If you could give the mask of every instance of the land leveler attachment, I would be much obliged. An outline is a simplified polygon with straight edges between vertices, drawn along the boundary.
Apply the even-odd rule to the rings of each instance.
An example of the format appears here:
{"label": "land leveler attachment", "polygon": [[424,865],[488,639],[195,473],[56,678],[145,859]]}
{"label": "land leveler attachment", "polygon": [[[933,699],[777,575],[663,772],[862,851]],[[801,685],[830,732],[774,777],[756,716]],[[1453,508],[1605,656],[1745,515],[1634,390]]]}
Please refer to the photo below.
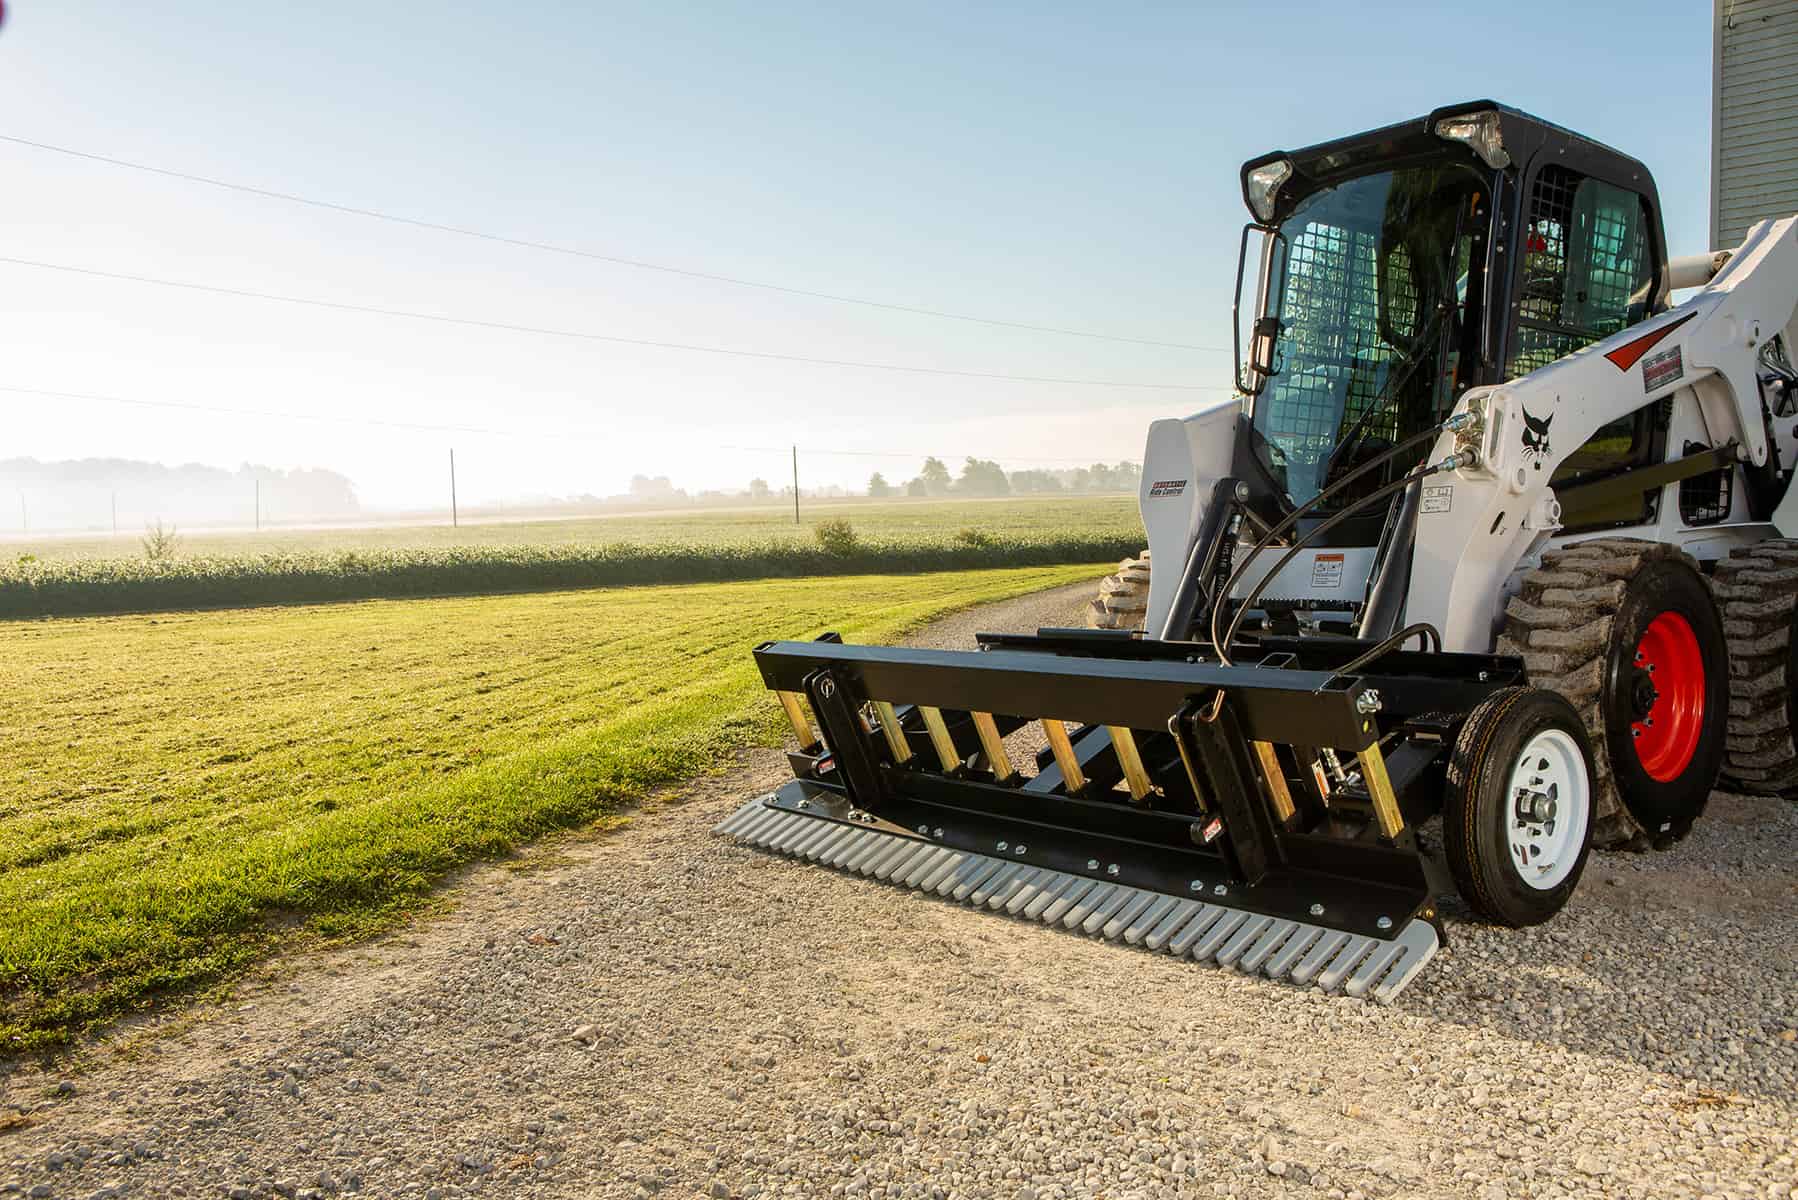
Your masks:
{"label": "land leveler attachment", "polygon": [[[1483,655],[1395,652],[1381,659],[1381,674],[1337,674],[1352,656],[1340,646],[1269,638],[1251,661],[1210,662],[1193,647],[1098,631],[1046,629],[1035,636],[982,635],[978,652],[841,645],[837,640],[765,643],[754,655],[798,735],[793,781],[740,807],[718,830],[753,846],[1015,916],[1279,979],[1389,1002],[1440,947],[1435,898],[1413,828],[1440,804],[1448,746],[1438,712],[1464,713],[1521,681],[1518,661]],[[1035,721],[1048,745],[1021,764],[1006,739]]]}

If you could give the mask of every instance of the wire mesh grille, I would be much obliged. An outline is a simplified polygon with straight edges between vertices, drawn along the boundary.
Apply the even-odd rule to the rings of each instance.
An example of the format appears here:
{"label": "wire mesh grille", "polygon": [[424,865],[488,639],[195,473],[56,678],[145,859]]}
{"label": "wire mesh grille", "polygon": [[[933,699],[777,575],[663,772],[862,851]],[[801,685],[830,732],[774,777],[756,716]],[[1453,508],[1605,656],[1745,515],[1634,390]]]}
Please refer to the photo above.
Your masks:
{"label": "wire mesh grille", "polygon": [[[1385,385],[1393,350],[1379,332],[1378,246],[1373,233],[1314,222],[1293,238],[1288,252],[1282,313],[1288,336],[1282,338],[1275,397],[1270,397],[1264,434],[1295,461],[1327,456],[1342,432],[1360,420]],[[1417,292],[1405,250],[1398,246],[1386,256],[1388,324],[1398,324],[1407,334],[1414,330],[1418,316]],[[1398,412],[1390,409],[1370,421],[1366,437],[1391,440],[1397,435]],[[1306,470],[1293,460],[1289,473],[1300,474]]]}
{"label": "wire mesh grille", "polygon": [[1542,169],[1533,184],[1523,246],[1523,280],[1518,312],[1519,322],[1507,373],[1511,377],[1523,375],[1646,317],[1652,257],[1641,198],[1634,193],[1594,180],[1555,164]]}

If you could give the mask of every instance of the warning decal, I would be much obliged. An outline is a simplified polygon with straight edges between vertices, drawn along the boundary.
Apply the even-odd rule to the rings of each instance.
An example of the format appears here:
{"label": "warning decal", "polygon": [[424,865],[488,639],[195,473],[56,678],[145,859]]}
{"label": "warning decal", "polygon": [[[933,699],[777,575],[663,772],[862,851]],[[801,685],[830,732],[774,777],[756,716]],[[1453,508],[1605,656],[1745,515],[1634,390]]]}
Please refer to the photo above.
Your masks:
{"label": "warning decal", "polygon": [[1342,583],[1345,556],[1340,553],[1317,554],[1313,562],[1311,584],[1315,588],[1340,588]]}
{"label": "warning decal", "polygon": [[1152,482],[1148,495],[1152,498],[1168,497],[1181,495],[1186,488],[1187,480],[1180,479],[1178,480],[1162,480]]}
{"label": "warning decal", "polygon": [[1681,346],[1676,346],[1642,359],[1644,392],[1652,392],[1667,384],[1683,378],[1683,363]]}
{"label": "warning decal", "polygon": [[1439,485],[1435,486],[1426,486],[1423,490],[1420,511],[1425,514],[1450,512],[1452,507],[1453,485]]}

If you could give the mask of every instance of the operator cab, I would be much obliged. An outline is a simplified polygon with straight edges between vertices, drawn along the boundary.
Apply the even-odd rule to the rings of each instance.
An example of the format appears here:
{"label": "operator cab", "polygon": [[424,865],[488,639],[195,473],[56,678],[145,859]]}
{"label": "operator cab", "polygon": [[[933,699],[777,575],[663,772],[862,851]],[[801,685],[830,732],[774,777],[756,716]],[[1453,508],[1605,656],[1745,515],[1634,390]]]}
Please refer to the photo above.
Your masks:
{"label": "operator cab", "polygon": [[[1487,100],[1439,108],[1423,118],[1297,150],[1269,153],[1243,164],[1241,186],[1254,220],[1244,231],[1245,260],[1253,232],[1261,236],[1253,337],[1237,377],[1247,419],[1238,471],[1261,485],[1263,515],[1276,519],[1334,485],[1356,466],[1444,419],[1467,389],[1513,379],[1645,318],[1665,305],[1665,246],[1653,177],[1640,161],[1536,117]],[[1600,433],[1605,445],[1571,468],[1603,471],[1652,452],[1634,415]],[[1415,466],[1427,446],[1355,481],[1316,510],[1325,517]],[[1372,546],[1386,520],[1379,508],[1345,522],[1325,544]]]}
{"label": "operator cab", "polygon": [[[1242,193],[1254,219],[1244,229],[1238,277],[1238,314],[1248,276],[1254,288],[1248,345],[1238,347],[1237,382],[1242,404],[1232,474],[1247,484],[1246,508],[1266,526],[1317,500],[1294,530],[1313,547],[1346,550],[1315,575],[1329,585],[1314,591],[1287,578],[1268,590],[1249,627],[1291,632],[1304,628],[1370,635],[1397,613],[1374,613],[1376,592],[1403,595],[1420,489],[1414,485],[1353,511],[1357,502],[1408,474],[1430,449],[1429,439],[1352,479],[1355,469],[1439,424],[1468,389],[1516,378],[1636,323],[1667,306],[1666,250],[1653,178],[1641,161],[1520,111],[1484,99],[1440,108],[1424,117],[1297,150],[1268,153],[1243,164]],[[1607,426],[1556,470],[1556,485],[1606,477],[1662,458],[1666,426],[1651,406]],[[1646,494],[1580,517],[1587,529],[1637,524],[1654,498]]]}

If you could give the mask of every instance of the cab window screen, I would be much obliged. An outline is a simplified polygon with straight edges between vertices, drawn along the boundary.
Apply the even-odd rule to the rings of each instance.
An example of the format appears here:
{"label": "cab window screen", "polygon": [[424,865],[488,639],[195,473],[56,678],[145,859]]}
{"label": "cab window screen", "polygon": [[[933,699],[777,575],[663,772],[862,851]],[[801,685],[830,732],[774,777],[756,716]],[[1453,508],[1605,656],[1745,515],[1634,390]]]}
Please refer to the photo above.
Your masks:
{"label": "cab window screen", "polygon": [[1553,164],[1543,169],[1533,182],[1523,236],[1523,285],[1506,378],[1516,378],[1647,317],[1654,267],[1645,201],[1637,194]]}

